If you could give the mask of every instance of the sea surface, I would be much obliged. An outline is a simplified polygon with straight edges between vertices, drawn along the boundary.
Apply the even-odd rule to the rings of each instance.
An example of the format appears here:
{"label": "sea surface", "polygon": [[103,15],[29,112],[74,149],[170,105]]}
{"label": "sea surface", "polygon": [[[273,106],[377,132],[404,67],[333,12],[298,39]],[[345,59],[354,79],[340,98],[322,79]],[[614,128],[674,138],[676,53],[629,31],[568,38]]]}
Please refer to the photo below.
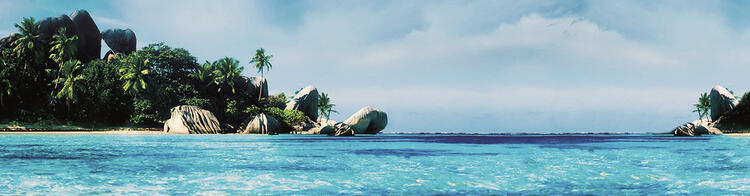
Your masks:
{"label": "sea surface", "polygon": [[303,135],[143,135],[0,134],[0,194],[80,195],[99,194],[133,194],[156,195],[162,194],[221,195],[261,194],[282,195],[292,194],[311,195],[363,194],[368,195],[414,195],[555,194],[633,195],[696,194],[705,195],[750,194],[750,137],[725,136],[677,137],[650,134],[600,135],[523,135],[387,134],[338,137]]}

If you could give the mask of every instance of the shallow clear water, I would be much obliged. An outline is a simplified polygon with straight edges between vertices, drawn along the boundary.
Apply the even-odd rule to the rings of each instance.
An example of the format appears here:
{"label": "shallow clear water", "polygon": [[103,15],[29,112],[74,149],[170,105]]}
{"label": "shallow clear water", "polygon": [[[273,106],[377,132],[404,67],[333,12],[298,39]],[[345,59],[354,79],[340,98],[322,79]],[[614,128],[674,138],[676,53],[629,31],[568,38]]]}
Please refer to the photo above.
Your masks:
{"label": "shallow clear water", "polygon": [[189,194],[230,195],[254,193],[323,195],[338,194],[596,194],[747,194],[750,189],[750,137],[713,136],[695,137],[676,137],[657,135],[408,135],[382,134],[373,136],[337,137],[299,135],[0,135],[0,194]]}

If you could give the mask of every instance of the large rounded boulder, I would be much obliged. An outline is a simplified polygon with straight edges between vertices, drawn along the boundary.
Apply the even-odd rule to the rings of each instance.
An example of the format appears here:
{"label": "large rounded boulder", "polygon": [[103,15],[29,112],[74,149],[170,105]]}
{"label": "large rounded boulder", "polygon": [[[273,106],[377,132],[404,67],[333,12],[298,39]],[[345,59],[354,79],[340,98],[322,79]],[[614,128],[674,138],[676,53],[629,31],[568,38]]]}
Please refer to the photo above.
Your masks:
{"label": "large rounded boulder", "polygon": [[128,29],[109,29],[101,33],[102,38],[110,49],[115,53],[130,54],[136,50],[136,35],[132,30]]}
{"label": "large rounded boulder", "polygon": [[254,102],[258,100],[260,93],[260,97],[263,98],[268,97],[268,86],[267,81],[265,78],[261,77],[249,77],[242,76],[242,80],[243,80],[247,88],[248,93],[250,97],[249,98]]}
{"label": "large rounded boulder", "polygon": [[286,110],[297,110],[302,111],[305,115],[314,120],[318,118],[318,107],[319,95],[317,90],[314,86],[310,85],[300,90],[288,104],[287,102]]}
{"label": "large rounded boulder", "polygon": [[65,27],[66,29],[66,36],[71,37],[78,34],[78,32],[72,20],[67,15],[63,14],[56,17],[48,17],[41,20],[39,22],[40,40],[46,43],[50,43],[53,39],[53,35],[57,33],[60,28]]}
{"label": "large rounded boulder", "polygon": [[215,116],[210,111],[199,108],[195,106],[187,105],[180,105],[182,106],[177,106],[171,109],[171,118],[166,121],[164,125],[164,132],[180,134],[217,134],[221,132],[220,124]]}
{"label": "large rounded boulder", "polygon": [[250,134],[252,133],[261,134],[278,133],[281,127],[281,123],[273,117],[262,113],[253,117],[247,125],[245,129],[239,132],[245,134]]}
{"label": "large rounded boulder", "polygon": [[100,58],[101,48],[101,38],[100,31],[92,18],[86,10],[76,10],[70,17],[74,25],[78,32],[78,59],[84,62],[88,62],[92,60]]}
{"label": "large rounded boulder", "polygon": [[724,113],[733,109],[739,104],[739,101],[735,98],[733,94],[731,93],[725,88],[721,86],[717,85],[711,91],[709,95],[711,108],[710,111],[711,120],[714,121],[718,120],[720,116],[724,114]]}
{"label": "large rounded boulder", "polygon": [[345,121],[343,123],[350,126],[355,132],[355,134],[377,134],[385,128],[387,124],[387,114],[380,110],[368,106],[361,109],[354,114]]}
{"label": "large rounded boulder", "polygon": [[17,40],[21,37],[21,35],[17,33],[12,33],[12,34],[6,37],[0,38],[0,49],[9,48],[11,47],[12,42],[16,41]]}

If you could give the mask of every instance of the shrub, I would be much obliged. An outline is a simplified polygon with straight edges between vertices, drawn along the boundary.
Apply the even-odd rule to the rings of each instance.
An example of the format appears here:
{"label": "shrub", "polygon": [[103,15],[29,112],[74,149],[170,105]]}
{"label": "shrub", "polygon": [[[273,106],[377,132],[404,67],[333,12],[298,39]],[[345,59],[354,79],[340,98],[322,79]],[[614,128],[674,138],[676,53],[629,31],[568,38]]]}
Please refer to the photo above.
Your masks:
{"label": "shrub", "polygon": [[720,129],[725,132],[734,132],[737,130],[745,130],[750,129],[750,91],[744,94],[739,103],[734,109],[727,112],[722,115],[720,119]]}

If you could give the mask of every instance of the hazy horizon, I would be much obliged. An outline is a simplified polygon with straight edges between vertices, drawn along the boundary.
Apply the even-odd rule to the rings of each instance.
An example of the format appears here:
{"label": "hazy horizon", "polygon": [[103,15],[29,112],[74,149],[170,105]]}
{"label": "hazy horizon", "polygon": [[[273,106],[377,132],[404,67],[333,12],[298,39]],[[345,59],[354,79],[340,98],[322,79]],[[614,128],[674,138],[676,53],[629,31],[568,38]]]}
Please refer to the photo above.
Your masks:
{"label": "hazy horizon", "polygon": [[[262,47],[273,56],[273,68],[267,75],[271,95],[283,92],[289,95],[301,87],[312,85],[329,94],[339,113],[331,115],[333,120],[342,121],[359,109],[369,105],[387,112],[389,123],[385,132],[666,132],[683,123],[697,119],[692,107],[701,92],[708,92],[715,84],[728,87],[740,96],[749,90],[750,38],[749,2],[738,1],[285,1],[21,1],[0,0],[0,38],[17,31],[12,25],[31,15],[38,20],[83,9],[88,10],[101,31],[112,28],[131,28],[138,37],[138,48],[154,43],[163,42],[172,47],[186,48],[199,62],[212,61],[227,56],[240,60],[247,76],[259,75],[247,64],[255,49]],[[108,50],[103,43],[102,54]]]}

